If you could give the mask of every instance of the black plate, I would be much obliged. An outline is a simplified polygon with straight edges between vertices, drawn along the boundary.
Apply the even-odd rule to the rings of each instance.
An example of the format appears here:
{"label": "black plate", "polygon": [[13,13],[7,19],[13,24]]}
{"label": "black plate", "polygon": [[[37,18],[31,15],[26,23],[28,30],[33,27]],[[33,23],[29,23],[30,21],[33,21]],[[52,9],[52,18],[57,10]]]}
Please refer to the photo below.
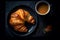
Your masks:
{"label": "black plate", "polygon": [[[35,11],[31,8],[27,6],[23,5],[19,5],[21,6],[17,6],[10,11],[7,16],[6,24],[7,26],[6,25],[6,30],[7,30],[9,34],[13,36],[13,35],[22,36],[26,36],[32,33],[33,31],[34,33],[34,29],[35,30],[37,26],[37,22],[38,20],[37,19],[37,15]],[[33,25],[26,23],[26,25],[28,28],[28,32],[26,33],[21,33],[14,30],[9,23],[9,21],[11,13],[15,12],[17,10],[21,8],[24,9],[30,12],[30,14],[34,17],[35,21],[36,21],[34,25]]]}

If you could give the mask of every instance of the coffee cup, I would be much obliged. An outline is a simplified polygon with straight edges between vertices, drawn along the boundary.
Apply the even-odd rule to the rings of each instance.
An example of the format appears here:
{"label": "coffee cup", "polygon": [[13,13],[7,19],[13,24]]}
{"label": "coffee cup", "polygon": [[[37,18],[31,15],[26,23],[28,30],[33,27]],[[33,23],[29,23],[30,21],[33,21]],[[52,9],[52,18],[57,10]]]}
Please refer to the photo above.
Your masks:
{"label": "coffee cup", "polygon": [[40,15],[45,15],[49,13],[50,9],[50,4],[46,1],[38,1],[35,6],[35,11]]}

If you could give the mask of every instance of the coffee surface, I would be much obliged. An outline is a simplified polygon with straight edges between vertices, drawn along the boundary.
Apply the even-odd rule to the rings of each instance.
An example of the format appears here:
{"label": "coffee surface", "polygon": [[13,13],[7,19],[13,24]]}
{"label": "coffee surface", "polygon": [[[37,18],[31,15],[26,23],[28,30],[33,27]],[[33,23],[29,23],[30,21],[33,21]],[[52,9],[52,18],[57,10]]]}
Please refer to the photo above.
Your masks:
{"label": "coffee surface", "polygon": [[46,4],[40,4],[38,8],[38,12],[43,14],[47,12],[48,10],[48,5]]}

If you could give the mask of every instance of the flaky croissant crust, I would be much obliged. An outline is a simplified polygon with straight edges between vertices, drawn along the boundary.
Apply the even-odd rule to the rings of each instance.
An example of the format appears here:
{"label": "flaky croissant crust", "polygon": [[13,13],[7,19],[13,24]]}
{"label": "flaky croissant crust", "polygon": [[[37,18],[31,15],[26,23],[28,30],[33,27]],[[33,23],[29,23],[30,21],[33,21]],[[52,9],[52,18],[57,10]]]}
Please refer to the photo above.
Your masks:
{"label": "flaky croissant crust", "polygon": [[16,31],[23,32],[27,32],[28,30],[26,26],[25,25],[25,21],[27,21],[29,23],[34,24],[35,22],[35,18],[34,20],[33,16],[31,16],[29,12],[23,9],[18,9],[16,12],[12,13],[9,21],[10,24],[13,25],[13,26]]}

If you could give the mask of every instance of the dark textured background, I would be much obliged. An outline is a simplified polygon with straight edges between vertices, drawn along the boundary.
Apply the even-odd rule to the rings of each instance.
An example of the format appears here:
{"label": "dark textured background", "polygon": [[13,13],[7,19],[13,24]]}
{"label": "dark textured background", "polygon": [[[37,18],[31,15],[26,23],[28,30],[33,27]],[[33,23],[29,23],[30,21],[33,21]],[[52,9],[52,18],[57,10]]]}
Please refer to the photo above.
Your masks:
{"label": "dark textured background", "polygon": [[[49,0],[45,0],[45,1],[48,1],[51,4],[51,10],[49,14],[45,16],[40,16],[43,19],[43,21],[47,25],[49,24],[53,26],[53,29],[52,32],[45,34],[45,36],[44,36],[45,38],[53,38],[53,37],[58,37],[59,33],[58,32],[59,32],[59,29],[57,30],[58,27],[59,27],[59,22],[60,22],[60,19],[59,19],[59,7],[60,7],[59,2],[58,0],[55,1],[55,0],[51,0],[49,1]],[[2,2],[0,1],[0,11],[2,12],[0,13],[0,35],[1,35],[1,37],[4,37],[5,39],[6,35],[5,35],[5,13],[6,13],[6,9],[5,6],[7,5],[5,4],[7,1],[4,2],[2,1]],[[36,5],[34,4],[35,2],[34,1],[31,1],[33,4],[30,4],[30,5],[32,5],[31,7],[33,8],[34,7],[33,4]],[[12,4],[14,1],[12,2],[12,1],[10,1],[11,3],[10,5],[14,5]],[[37,35],[39,34],[39,32],[35,33]],[[19,5],[19,4],[16,4],[16,5]],[[26,4],[26,5],[29,5],[29,4]],[[27,1],[26,3],[28,3]],[[9,12],[9,9],[8,9]],[[15,1],[17,3],[16,1]],[[23,4],[24,4],[24,3]],[[10,7],[10,6],[9,6]],[[8,7],[7,8],[8,8]],[[7,12],[8,13],[8,12]],[[58,32],[57,31],[58,31]],[[38,33],[38,34],[37,33]],[[7,38],[8,38],[8,37]]]}

